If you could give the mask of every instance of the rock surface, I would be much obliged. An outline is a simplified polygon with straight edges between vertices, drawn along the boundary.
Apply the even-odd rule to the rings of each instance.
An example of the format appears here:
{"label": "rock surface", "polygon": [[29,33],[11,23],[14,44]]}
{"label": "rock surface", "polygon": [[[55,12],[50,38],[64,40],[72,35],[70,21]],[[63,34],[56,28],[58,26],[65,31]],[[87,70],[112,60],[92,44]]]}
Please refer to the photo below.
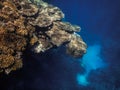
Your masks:
{"label": "rock surface", "polygon": [[59,8],[52,5],[46,3],[41,0],[0,0],[0,72],[8,74],[12,71],[16,70],[22,67],[22,56],[24,51],[29,47],[36,53],[40,53],[44,52],[49,49],[54,47],[58,47],[62,45],[62,44],[66,44],[67,53],[73,56],[74,57],[81,57],[86,51],[86,45],[85,43],[78,34],[74,33],[80,31],[80,27],[75,25],[71,25],[70,23],[66,22],[62,22],[62,18],[64,18],[64,14],[63,13]]}

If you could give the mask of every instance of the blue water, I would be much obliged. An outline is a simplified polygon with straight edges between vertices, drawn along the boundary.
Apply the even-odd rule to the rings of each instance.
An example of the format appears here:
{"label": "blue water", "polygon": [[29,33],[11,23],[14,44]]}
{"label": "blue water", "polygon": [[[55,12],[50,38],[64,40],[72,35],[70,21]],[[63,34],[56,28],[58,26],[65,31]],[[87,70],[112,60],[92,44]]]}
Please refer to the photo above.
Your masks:
{"label": "blue water", "polygon": [[104,67],[107,67],[107,63],[104,62],[104,60],[102,60],[101,56],[100,58],[101,46],[97,45],[92,45],[94,46],[89,46],[87,50],[87,52],[83,57],[80,63],[83,68],[85,68],[85,72],[82,74],[77,74],[77,81],[79,85],[87,86],[90,82],[87,81],[87,79],[89,75],[89,74],[92,70],[96,70]]}
{"label": "blue water", "polygon": [[[120,52],[120,35],[119,37],[120,31],[120,1],[118,0],[61,0],[59,3],[57,0],[53,0],[53,2],[52,3],[61,8],[65,14],[65,20],[71,22],[71,23],[80,25],[82,29],[80,33],[79,33],[83,38],[88,45],[87,53],[85,54],[80,63],[83,68],[84,68],[84,72],[78,73],[77,73],[76,77],[78,85],[83,86],[85,87],[83,88],[80,87],[79,89],[86,90],[86,89],[91,90],[91,88],[97,90],[116,90],[120,89],[120,78],[118,78],[120,74],[120,56],[119,58]],[[104,83],[104,85],[100,84],[98,83]],[[102,77],[102,75],[104,76],[106,77]],[[109,81],[104,81],[107,80]]]}
{"label": "blue water", "polygon": [[56,50],[51,50],[46,53],[42,55],[37,55],[29,53],[25,56],[27,56],[30,58],[26,58],[24,62],[25,63],[23,69],[16,74],[18,75],[12,75],[12,74],[7,78],[3,79],[5,80],[0,80],[0,84],[3,81],[5,82],[0,85],[4,86],[10,90],[120,90],[120,34],[120,0],[58,0],[50,0],[49,2],[54,5],[59,7],[65,14],[65,16],[64,20],[81,26],[81,32],[79,33],[87,44],[88,46],[87,53],[80,59],[75,59],[65,54],[64,46]]}

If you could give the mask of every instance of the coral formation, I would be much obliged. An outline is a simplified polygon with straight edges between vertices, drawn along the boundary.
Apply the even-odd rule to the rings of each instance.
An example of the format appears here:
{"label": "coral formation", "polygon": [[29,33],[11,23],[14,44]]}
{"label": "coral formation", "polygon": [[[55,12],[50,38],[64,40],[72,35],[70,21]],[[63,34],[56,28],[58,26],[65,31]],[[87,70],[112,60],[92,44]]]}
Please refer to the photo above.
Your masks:
{"label": "coral formation", "polygon": [[44,52],[49,49],[54,47],[58,47],[63,44],[66,44],[67,53],[75,57],[81,57],[86,51],[86,45],[79,35],[74,32],[76,32],[80,31],[80,27],[75,25],[71,25],[70,23],[66,22],[62,22],[62,18],[64,18],[64,14],[63,13],[59,8],[52,5],[46,3],[41,0],[0,0],[0,72],[3,72],[7,74],[14,70],[16,70],[22,67],[22,55],[26,48],[31,48],[32,51],[36,53],[40,53]]}

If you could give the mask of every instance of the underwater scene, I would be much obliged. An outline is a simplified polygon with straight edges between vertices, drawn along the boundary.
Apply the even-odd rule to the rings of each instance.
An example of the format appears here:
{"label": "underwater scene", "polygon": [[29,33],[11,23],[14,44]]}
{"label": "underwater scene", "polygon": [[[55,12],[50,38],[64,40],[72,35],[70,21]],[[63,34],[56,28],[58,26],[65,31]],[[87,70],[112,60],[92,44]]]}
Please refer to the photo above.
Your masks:
{"label": "underwater scene", "polygon": [[0,0],[0,90],[120,90],[120,0]]}

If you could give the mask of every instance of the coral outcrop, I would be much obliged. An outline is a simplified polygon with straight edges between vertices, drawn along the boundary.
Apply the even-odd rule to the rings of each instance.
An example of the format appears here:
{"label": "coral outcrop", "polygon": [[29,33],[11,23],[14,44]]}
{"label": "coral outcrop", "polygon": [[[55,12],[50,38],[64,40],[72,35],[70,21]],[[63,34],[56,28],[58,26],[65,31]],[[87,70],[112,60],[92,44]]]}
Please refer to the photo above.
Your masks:
{"label": "coral outcrop", "polygon": [[70,23],[61,21],[63,20],[61,19],[64,18],[64,14],[63,13],[59,8],[52,5],[46,3],[41,0],[0,0],[0,72],[5,72],[3,73],[9,74],[11,71],[16,70],[22,67],[22,56],[24,51],[28,48],[30,48],[33,52],[37,53],[41,53],[44,52],[49,49],[54,47],[58,47],[64,44],[66,45],[67,53],[73,56],[74,57],[81,57],[86,51],[86,45],[85,43],[80,36],[76,33],[74,32],[78,32],[80,31],[80,27],[75,25],[71,25]]}

